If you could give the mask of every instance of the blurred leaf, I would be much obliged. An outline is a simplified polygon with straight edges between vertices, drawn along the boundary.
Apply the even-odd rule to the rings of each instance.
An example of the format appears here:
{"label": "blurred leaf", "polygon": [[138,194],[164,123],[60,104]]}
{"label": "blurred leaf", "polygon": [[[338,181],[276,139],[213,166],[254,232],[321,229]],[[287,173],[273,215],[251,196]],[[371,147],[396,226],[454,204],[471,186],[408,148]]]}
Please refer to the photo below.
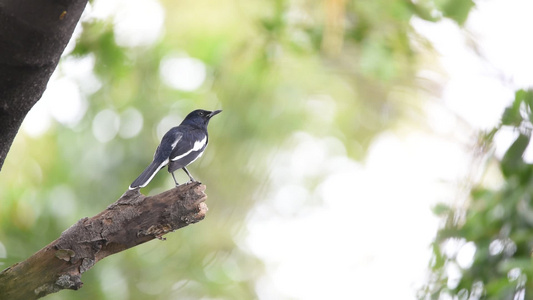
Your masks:
{"label": "blurred leaf", "polygon": [[506,274],[511,270],[517,268],[521,270],[531,268],[532,262],[532,260],[528,258],[520,258],[518,259],[507,259],[503,261],[500,262],[498,266],[498,271],[504,274]]}
{"label": "blurred leaf", "polygon": [[531,104],[527,102],[532,100],[527,99],[530,98],[525,90],[519,90],[515,92],[515,98],[511,106],[507,107],[504,112],[502,118],[502,124],[509,126],[516,126],[520,125],[523,119],[521,115],[521,111],[520,111],[523,102],[531,108]]}
{"label": "blurred leaf", "polygon": [[442,216],[448,214],[450,211],[451,210],[449,206],[443,203],[438,203],[440,204],[435,205],[432,210],[434,214],[438,216]]}
{"label": "blurred leaf", "polygon": [[509,148],[506,152],[502,160],[502,166],[501,166],[503,174],[507,177],[509,177],[512,175],[519,174],[524,168],[525,164],[522,157],[530,141],[530,137],[524,134],[520,134],[515,141]]}
{"label": "blurred leaf", "polygon": [[419,17],[424,20],[434,22],[438,21],[440,18],[436,17],[432,12],[433,10],[432,5],[432,1],[416,1],[416,3],[411,1],[405,1],[406,5]]}
{"label": "blurred leaf", "polygon": [[522,116],[521,118],[519,107],[515,107],[513,106],[511,107],[507,107],[504,112],[501,120],[503,125],[515,125],[515,126],[519,125],[522,121]]}
{"label": "blurred leaf", "polygon": [[438,243],[434,243],[436,242],[432,243],[432,247],[434,258],[433,262],[432,267],[433,270],[437,270],[443,267],[446,261],[443,256],[439,246]]}
{"label": "blurred leaf", "polygon": [[500,278],[496,278],[488,283],[485,287],[487,294],[492,295],[486,299],[513,299],[512,297],[514,293],[514,285],[509,284],[509,280],[505,277]]}
{"label": "blurred leaf", "polygon": [[471,9],[476,5],[472,0],[437,0],[435,2],[437,6],[442,12],[445,16],[450,18],[456,21],[459,25],[463,25],[465,22]]}
{"label": "blurred leaf", "polygon": [[515,96],[516,102],[518,99],[522,102],[525,103],[528,109],[528,114],[530,123],[531,122],[533,122],[533,90],[520,90],[516,92]]}

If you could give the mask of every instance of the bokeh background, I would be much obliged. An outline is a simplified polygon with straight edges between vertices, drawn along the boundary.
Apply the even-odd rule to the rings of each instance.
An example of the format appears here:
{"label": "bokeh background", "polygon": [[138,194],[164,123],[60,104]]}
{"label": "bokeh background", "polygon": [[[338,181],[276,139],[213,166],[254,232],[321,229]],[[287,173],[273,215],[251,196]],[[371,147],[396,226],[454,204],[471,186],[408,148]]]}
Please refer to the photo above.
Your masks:
{"label": "bokeh background", "polygon": [[[475,187],[500,188],[511,179],[499,169],[499,161],[521,131],[529,138],[517,115],[529,113],[521,93],[508,131],[497,127],[505,107],[515,100],[515,91],[531,87],[533,79],[533,44],[530,37],[532,3],[526,0],[442,0],[398,1],[305,0],[243,1],[94,0],[88,6],[43,97],[29,113],[0,173],[0,269],[22,260],[53,240],[78,219],[96,214],[120,197],[134,178],[146,167],[163,134],[196,108],[225,110],[209,123],[210,144],[203,157],[188,168],[195,177],[207,185],[209,213],[204,221],[167,235],[167,241],[153,241],[105,259],[83,275],[84,287],[78,291],[62,291],[46,299],[417,299],[480,299],[486,284],[468,273],[481,252],[475,236],[457,237],[464,232],[479,232],[490,220],[477,220],[469,230],[459,230],[471,200],[484,198],[470,192]],[[513,299],[527,299],[518,287],[527,285],[528,236],[525,240],[525,263],[504,268],[494,264],[494,274],[502,276],[498,287]],[[142,193],[155,194],[173,187],[172,177],[163,169]],[[530,162],[533,158],[525,148],[515,156]],[[485,252],[487,261],[505,251]],[[187,181],[187,175],[177,172],[179,182]]]}

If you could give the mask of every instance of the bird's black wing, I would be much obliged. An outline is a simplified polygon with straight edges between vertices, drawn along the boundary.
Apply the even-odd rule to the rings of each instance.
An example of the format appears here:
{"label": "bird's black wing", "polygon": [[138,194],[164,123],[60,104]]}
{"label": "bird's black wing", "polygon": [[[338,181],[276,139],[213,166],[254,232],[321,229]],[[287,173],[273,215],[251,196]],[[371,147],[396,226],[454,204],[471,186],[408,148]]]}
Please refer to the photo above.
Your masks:
{"label": "bird's black wing", "polygon": [[177,144],[175,148],[172,149],[170,156],[170,161],[177,161],[185,157],[192,152],[204,149],[207,143],[207,135],[204,130],[198,129],[190,129],[183,132],[182,138],[180,140]]}
{"label": "bird's black wing", "polygon": [[170,130],[164,135],[160,144],[157,148],[154,154],[154,161],[163,162],[171,158],[171,154],[179,145],[183,143],[182,141],[184,137],[183,133],[179,127],[175,127]]}

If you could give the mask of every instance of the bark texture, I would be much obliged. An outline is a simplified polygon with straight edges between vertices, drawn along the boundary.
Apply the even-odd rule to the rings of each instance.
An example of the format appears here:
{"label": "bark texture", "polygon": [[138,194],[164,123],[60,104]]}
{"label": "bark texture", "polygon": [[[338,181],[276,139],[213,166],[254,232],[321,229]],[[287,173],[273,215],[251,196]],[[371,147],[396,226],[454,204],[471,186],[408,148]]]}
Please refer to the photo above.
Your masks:
{"label": "bark texture", "polygon": [[205,187],[199,183],[188,183],[154,196],[147,197],[141,194],[138,190],[128,191],[119,199],[105,210],[92,218],[83,218],[62,233],[60,237],[24,261],[11,266],[0,273],[0,299],[36,299],[63,289],[71,289],[76,290],[82,287],[81,275],[99,261],[108,256],[156,238],[163,239],[164,234],[202,220],[207,212]]}
{"label": "bark texture", "polygon": [[3,0],[0,3],[0,163],[0,171],[7,155],[7,154],[25,116],[34,104],[41,98],[50,77],[57,65],[61,55],[65,48],[88,1],[86,0]]}

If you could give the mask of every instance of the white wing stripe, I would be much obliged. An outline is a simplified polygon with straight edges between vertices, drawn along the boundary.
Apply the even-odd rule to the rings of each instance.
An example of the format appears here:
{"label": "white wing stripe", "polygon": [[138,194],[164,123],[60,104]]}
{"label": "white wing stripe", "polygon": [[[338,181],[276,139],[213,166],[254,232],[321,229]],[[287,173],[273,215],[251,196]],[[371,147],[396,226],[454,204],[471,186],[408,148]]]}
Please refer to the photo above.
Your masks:
{"label": "white wing stripe", "polygon": [[207,139],[207,136],[203,136],[205,137],[200,141],[196,141],[193,147],[193,151],[197,151],[201,149],[206,143]]}
{"label": "white wing stripe", "polygon": [[174,149],[179,141],[180,140],[181,140],[182,135],[180,135],[172,144],[172,149]]}
{"label": "white wing stripe", "polygon": [[197,157],[193,159],[190,163],[192,163],[203,155],[204,152],[201,152]]}
{"label": "white wing stripe", "polygon": [[201,149],[206,143],[207,139],[207,136],[206,136],[200,141],[195,141],[195,142],[192,149],[188,151],[183,154],[171,159],[171,161],[175,161],[180,159],[186,156],[192,152],[193,151],[197,151]]}

